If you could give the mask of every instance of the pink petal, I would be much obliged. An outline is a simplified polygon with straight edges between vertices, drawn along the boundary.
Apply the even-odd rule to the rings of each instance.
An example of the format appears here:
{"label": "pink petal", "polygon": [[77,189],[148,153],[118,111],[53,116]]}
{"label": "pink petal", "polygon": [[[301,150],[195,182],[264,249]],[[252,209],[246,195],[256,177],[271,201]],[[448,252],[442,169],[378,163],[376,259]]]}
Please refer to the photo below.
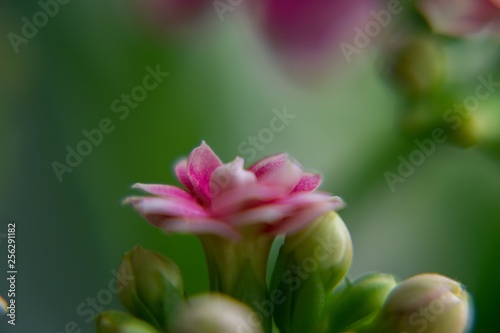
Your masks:
{"label": "pink petal", "polygon": [[288,161],[288,154],[275,154],[277,155],[272,155],[262,159],[258,161],[249,167],[248,170],[252,171],[258,178],[267,173],[276,169],[280,167]]}
{"label": "pink petal", "polygon": [[325,203],[314,204],[302,209],[298,212],[293,214],[290,218],[285,219],[279,223],[271,226],[266,230],[266,233],[275,234],[286,233],[288,234],[300,231],[301,229],[305,227],[326,212],[333,209],[334,205],[328,202],[323,202]]}
{"label": "pink petal", "polygon": [[262,174],[258,180],[258,183],[265,186],[281,188],[286,194],[290,193],[296,186],[300,180],[303,174],[301,167],[291,161],[285,161],[287,162],[280,165],[280,166],[269,171],[264,174]]}
{"label": "pink petal", "polygon": [[422,0],[416,3],[420,10],[429,22],[434,31],[444,34],[457,36],[461,36],[478,32],[487,26],[494,18],[500,16],[499,11],[490,0],[458,0],[454,1],[446,0]]}
{"label": "pink petal", "polygon": [[132,188],[137,188],[147,192],[151,194],[169,198],[173,198],[182,199],[193,202],[197,202],[196,201],[191,194],[184,190],[175,186],[158,184],[145,184],[137,183],[132,186]]}
{"label": "pink petal", "polygon": [[187,159],[184,159],[180,161],[175,165],[175,172],[178,179],[190,192],[194,193],[194,188],[188,175],[187,168]]}
{"label": "pink petal", "polygon": [[267,205],[254,208],[250,209],[244,211],[225,218],[231,225],[237,226],[241,226],[253,224],[258,224],[267,223],[271,224],[284,218],[294,211],[294,207],[289,205],[273,204],[267,204]]}
{"label": "pink petal", "polygon": [[184,200],[176,200],[172,198],[167,199],[159,197],[129,197],[123,203],[130,204],[143,216],[152,215],[161,215],[171,217],[184,217],[188,218],[201,217],[206,217],[207,215],[206,211],[196,203],[190,203]]}
{"label": "pink petal", "polygon": [[343,199],[337,196],[332,196],[330,202],[332,205],[332,210],[338,211],[344,208],[345,208],[346,205]]}
{"label": "pink petal", "polygon": [[217,167],[212,174],[210,180],[210,190],[212,200],[223,193],[231,190],[237,188],[245,187],[256,183],[256,177],[254,173],[244,169],[244,160],[238,157],[232,162]]}
{"label": "pink petal", "polygon": [[335,203],[336,210],[337,209],[343,208],[344,204],[343,200],[339,197],[335,196],[331,196],[330,194],[323,192],[315,192],[313,193],[298,193],[286,197],[276,201],[276,203],[282,204],[293,205],[297,207],[318,203],[325,202]]}
{"label": "pink petal", "polygon": [[283,196],[283,190],[280,188],[265,187],[255,184],[252,186],[240,187],[222,193],[212,199],[211,207],[210,207],[213,213],[219,215],[228,215],[256,203],[260,201],[269,201],[279,197]]}
{"label": "pink petal", "polygon": [[320,174],[317,174],[305,173],[302,177],[297,185],[292,191],[292,193],[299,192],[311,192],[317,188],[320,185],[322,178]]}
{"label": "pink petal", "polygon": [[222,163],[209,146],[203,141],[201,145],[193,150],[188,158],[187,167],[187,171],[195,192],[202,201],[207,205],[210,201],[210,178],[215,169],[221,165]]}
{"label": "pink petal", "polygon": [[261,0],[255,2],[261,5],[258,12],[260,14],[265,36],[270,41],[272,48],[280,57],[280,64],[299,74],[308,74],[325,70],[335,55],[334,50],[343,42],[352,41],[354,28],[358,26],[364,28],[366,22],[373,18],[369,16],[370,11],[376,7],[377,2],[373,0],[348,0],[344,1],[334,0]]}
{"label": "pink petal", "polygon": [[217,235],[227,239],[231,239],[237,241],[241,239],[241,235],[232,227],[218,220],[206,219],[188,219],[164,218],[156,220],[153,224],[167,232],[201,234],[208,234]]}

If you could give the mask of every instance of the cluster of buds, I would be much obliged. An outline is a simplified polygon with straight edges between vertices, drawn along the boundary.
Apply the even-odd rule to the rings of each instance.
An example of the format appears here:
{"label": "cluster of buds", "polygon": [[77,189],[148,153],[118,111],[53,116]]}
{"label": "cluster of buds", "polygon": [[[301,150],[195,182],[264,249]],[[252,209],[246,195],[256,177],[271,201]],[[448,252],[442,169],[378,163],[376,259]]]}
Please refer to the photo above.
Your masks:
{"label": "cluster of buds", "polygon": [[460,333],[469,332],[471,324],[471,310],[469,296],[460,283],[438,274],[422,274],[410,278],[398,284],[387,296],[380,309],[371,322],[361,327],[358,332],[369,333],[399,333],[403,332],[410,333],[424,332],[433,333]]}
{"label": "cluster of buds", "polygon": [[[392,276],[384,274],[370,274],[351,282],[344,280],[352,261],[352,243],[348,229],[336,210],[343,206],[339,197],[316,191],[322,178],[317,174],[308,173],[286,155],[272,155],[245,169],[241,158],[224,165],[208,146],[204,143],[175,166],[177,176],[186,189],[165,185],[139,185],[134,186],[156,195],[151,197],[133,197],[126,200],[152,224],[168,232],[188,232],[196,234],[204,245],[210,278],[210,292],[190,297],[185,293],[180,270],[174,262],[160,254],[137,247],[125,254],[119,270],[124,275],[133,277],[132,282],[118,286],[120,301],[128,312],[105,311],[96,318],[97,333],[242,333],[319,333],[382,333],[417,332],[424,325],[429,332],[466,333],[471,321],[468,296],[460,284],[439,275],[426,274],[411,278],[398,284]],[[283,241],[275,263],[267,263],[274,240]]]}
{"label": "cluster of buds", "polygon": [[112,310],[102,312],[96,318],[97,333],[217,333],[221,332],[234,333],[244,332],[251,333],[263,333],[260,321],[253,318],[254,313],[248,306],[228,296],[213,293],[186,298],[181,274],[177,265],[168,258],[158,253],[137,246],[130,252],[125,254],[119,269],[121,274],[133,277],[132,282],[128,281],[124,282],[118,281],[119,299],[129,313]]}
{"label": "cluster of buds", "polygon": [[[444,131],[448,143],[462,147],[468,147],[493,143],[500,146],[500,141],[496,135],[500,127],[500,117],[492,112],[492,104],[498,107],[499,99],[494,97],[500,84],[497,80],[497,65],[494,58],[489,59],[483,55],[494,50],[490,43],[478,52],[477,42],[483,39],[499,39],[500,7],[498,1],[488,0],[419,0],[406,9],[406,15],[396,22],[397,28],[392,30],[384,42],[381,54],[381,71],[400,99],[400,126],[403,134],[411,140],[428,138],[432,137],[432,132],[437,129]],[[463,70],[471,60],[480,64],[471,73]],[[480,54],[482,58],[472,59]]]}

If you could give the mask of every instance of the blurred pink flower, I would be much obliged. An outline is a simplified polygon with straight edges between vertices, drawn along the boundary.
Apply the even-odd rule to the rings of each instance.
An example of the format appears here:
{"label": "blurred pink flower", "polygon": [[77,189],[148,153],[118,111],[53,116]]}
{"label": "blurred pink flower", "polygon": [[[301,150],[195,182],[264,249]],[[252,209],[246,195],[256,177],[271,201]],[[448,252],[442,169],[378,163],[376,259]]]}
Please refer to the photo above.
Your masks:
{"label": "blurred pink flower", "polygon": [[239,157],[224,165],[207,144],[203,141],[201,146],[193,150],[187,159],[182,160],[175,165],[176,176],[186,189],[168,185],[157,185],[137,184],[133,186],[156,196],[150,197],[130,197],[124,201],[130,204],[152,224],[168,232],[183,232],[199,234],[214,234],[230,239],[241,239],[241,228],[251,225],[260,226],[259,232],[270,234],[298,231],[328,210],[341,208],[343,204],[341,199],[322,192],[315,191],[321,181],[321,175],[304,172],[300,166],[285,154],[272,155],[257,162],[244,170],[244,160]]}
{"label": "blurred pink flower", "polygon": [[351,0],[347,1],[329,0],[260,0],[258,10],[263,30],[274,49],[293,65],[302,64],[306,66],[317,63],[321,63],[325,58],[330,58],[332,49],[337,48],[343,41],[348,42],[352,40],[355,27],[366,22],[370,17],[370,12],[376,8],[377,0]]}
{"label": "blurred pink flower", "polygon": [[417,3],[418,8],[427,20],[434,31],[442,34],[454,36],[462,36],[479,32],[490,25],[498,25],[500,22],[500,0],[419,0]]}
{"label": "blurred pink flower", "polygon": [[272,0],[232,1],[222,0],[218,1],[210,0],[133,0],[135,6],[134,10],[144,16],[144,22],[158,30],[166,31],[169,35],[178,36],[190,31],[192,27],[200,23],[202,16],[223,20],[238,11],[250,11],[264,39],[268,41],[270,49],[275,52],[281,64],[287,69],[299,74],[308,73],[314,75],[331,62],[331,58],[336,55],[334,50],[340,55],[339,45],[343,42],[351,42],[356,35],[354,28],[372,19],[371,12],[380,7],[381,0],[351,0],[347,1],[331,0]]}

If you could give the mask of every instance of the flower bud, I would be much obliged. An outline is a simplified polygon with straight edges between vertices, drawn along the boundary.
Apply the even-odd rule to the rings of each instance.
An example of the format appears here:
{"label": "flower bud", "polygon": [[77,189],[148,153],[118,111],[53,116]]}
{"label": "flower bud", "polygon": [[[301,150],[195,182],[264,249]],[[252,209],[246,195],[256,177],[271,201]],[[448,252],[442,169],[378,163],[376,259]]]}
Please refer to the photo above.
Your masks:
{"label": "flower bud", "polygon": [[389,55],[385,54],[384,58],[390,59],[387,65],[388,74],[386,73],[389,79],[395,81],[394,83],[398,89],[402,89],[405,94],[412,96],[423,95],[442,86],[446,78],[446,72],[447,64],[444,50],[440,42],[433,38],[427,35],[423,36],[406,36],[400,36],[400,40],[395,42],[393,46],[388,48]]}
{"label": "flower bud", "polygon": [[375,324],[373,332],[398,333],[404,332],[409,333],[425,332],[430,333],[463,333],[468,332],[472,319],[468,294],[461,284],[446,277],[436,274],[420,274],[404,281],[394,288],[387,298]]}
{"label": "flower bud", "polygon": [[332,290],[345,276],[352,260],[352,245],[349,233],[342,219],[333,211],[329,211],[320,217],[309,226],[297,233],[286,236],[285,241],[281,249],[272,278],[270,295],[279,293],[283,295],[284,302],[276,302],[275,321],[278,327],[283,331],[292,333],[297,332],[306,332],[314,330],[324,315]]}
{"label": "flower bud", "polygon": [[365,324],[373,319],[381,308],[387,296],[396,285],[393,275],[374,273],[363,276],[352,283],[348,282],[341,287],[335,289],[334,294],[330,302],[330,307],[328,312],[329,320],[329,332],[343,332],[349,329],[357,330],[354,328]]}
{"label": "flower bud", "polygon": [[477,118],[477,124],[480,129],[481,135],[481,143],[488,144],[496,144],[496,145],[500,144],[500,114],[498,111],[498,107],[500,104],[500,97],[495,98],[492,96],[491,98],[483,102],[484,106],[482,104],[478,111]]}
{"label": "flower bud", "polygon": [[344,277],[351,263],[352,257],[352,244],[349,232],[343,221],[335,211],[329,211],[317,219],[308,227],[297,233],[291,235],[287,235],[283,247],[283,251],[286,255],[291,257],[293,261],[300,264],[305,271],[316,271],[320,272],[326,290],[331,291]]}
{"label": "flower bud", "polygon": [[101,313],[96,316],[96,332],[99,333],[160,333],[153,326],[128,314],[117,311],[106,311]]}
{"label": "flower bud", "polygon": [[125,277],[133,277],[132,281],[125,279],[118,281],[119,298],[124,307],[137,317],[142,319],[150,323],[159,329],[168,331],[171,325],[174,316],[183,301],[183,284],[181,274],[179,269],[175,263],[166,257],[157,253],[136,246],[131,252],[125,254],[119,269],[119,274]]}
{"label": "flower bud", "polygon": [[173,332],[178,333],[263,333],[263,331],[260,325],[260,321],[252,310],[242,303],[222,294],[211,294],[198,296],[191,299],[186,304],[180,313]]}

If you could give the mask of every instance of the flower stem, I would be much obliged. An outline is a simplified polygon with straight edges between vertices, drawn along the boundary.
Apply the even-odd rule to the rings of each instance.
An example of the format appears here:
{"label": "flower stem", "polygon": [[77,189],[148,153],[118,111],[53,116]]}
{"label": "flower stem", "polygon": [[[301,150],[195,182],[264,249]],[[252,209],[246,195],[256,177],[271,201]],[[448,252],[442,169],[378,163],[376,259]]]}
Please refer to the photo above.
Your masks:
{"label": "flower stem", "polygon": [[[238,241],[234,241],[225,239],[215,236],[204,235],[199,237],[201,241],[205,251],[209,273],[211,291],[223,293],[228,295],[249,305],[256,313],[262,324],[262,326],[266,332],[271,332],[272,313],[263,313],[260,309],[262,303],[266,301],[268,295],[266,281],[266,275],[267,261],[274,236],[262,235],[257,235],[253,232],[249,233],[247,232],[242,240]],[[250,321],[256,322],[256,318],[249,318]]]}

